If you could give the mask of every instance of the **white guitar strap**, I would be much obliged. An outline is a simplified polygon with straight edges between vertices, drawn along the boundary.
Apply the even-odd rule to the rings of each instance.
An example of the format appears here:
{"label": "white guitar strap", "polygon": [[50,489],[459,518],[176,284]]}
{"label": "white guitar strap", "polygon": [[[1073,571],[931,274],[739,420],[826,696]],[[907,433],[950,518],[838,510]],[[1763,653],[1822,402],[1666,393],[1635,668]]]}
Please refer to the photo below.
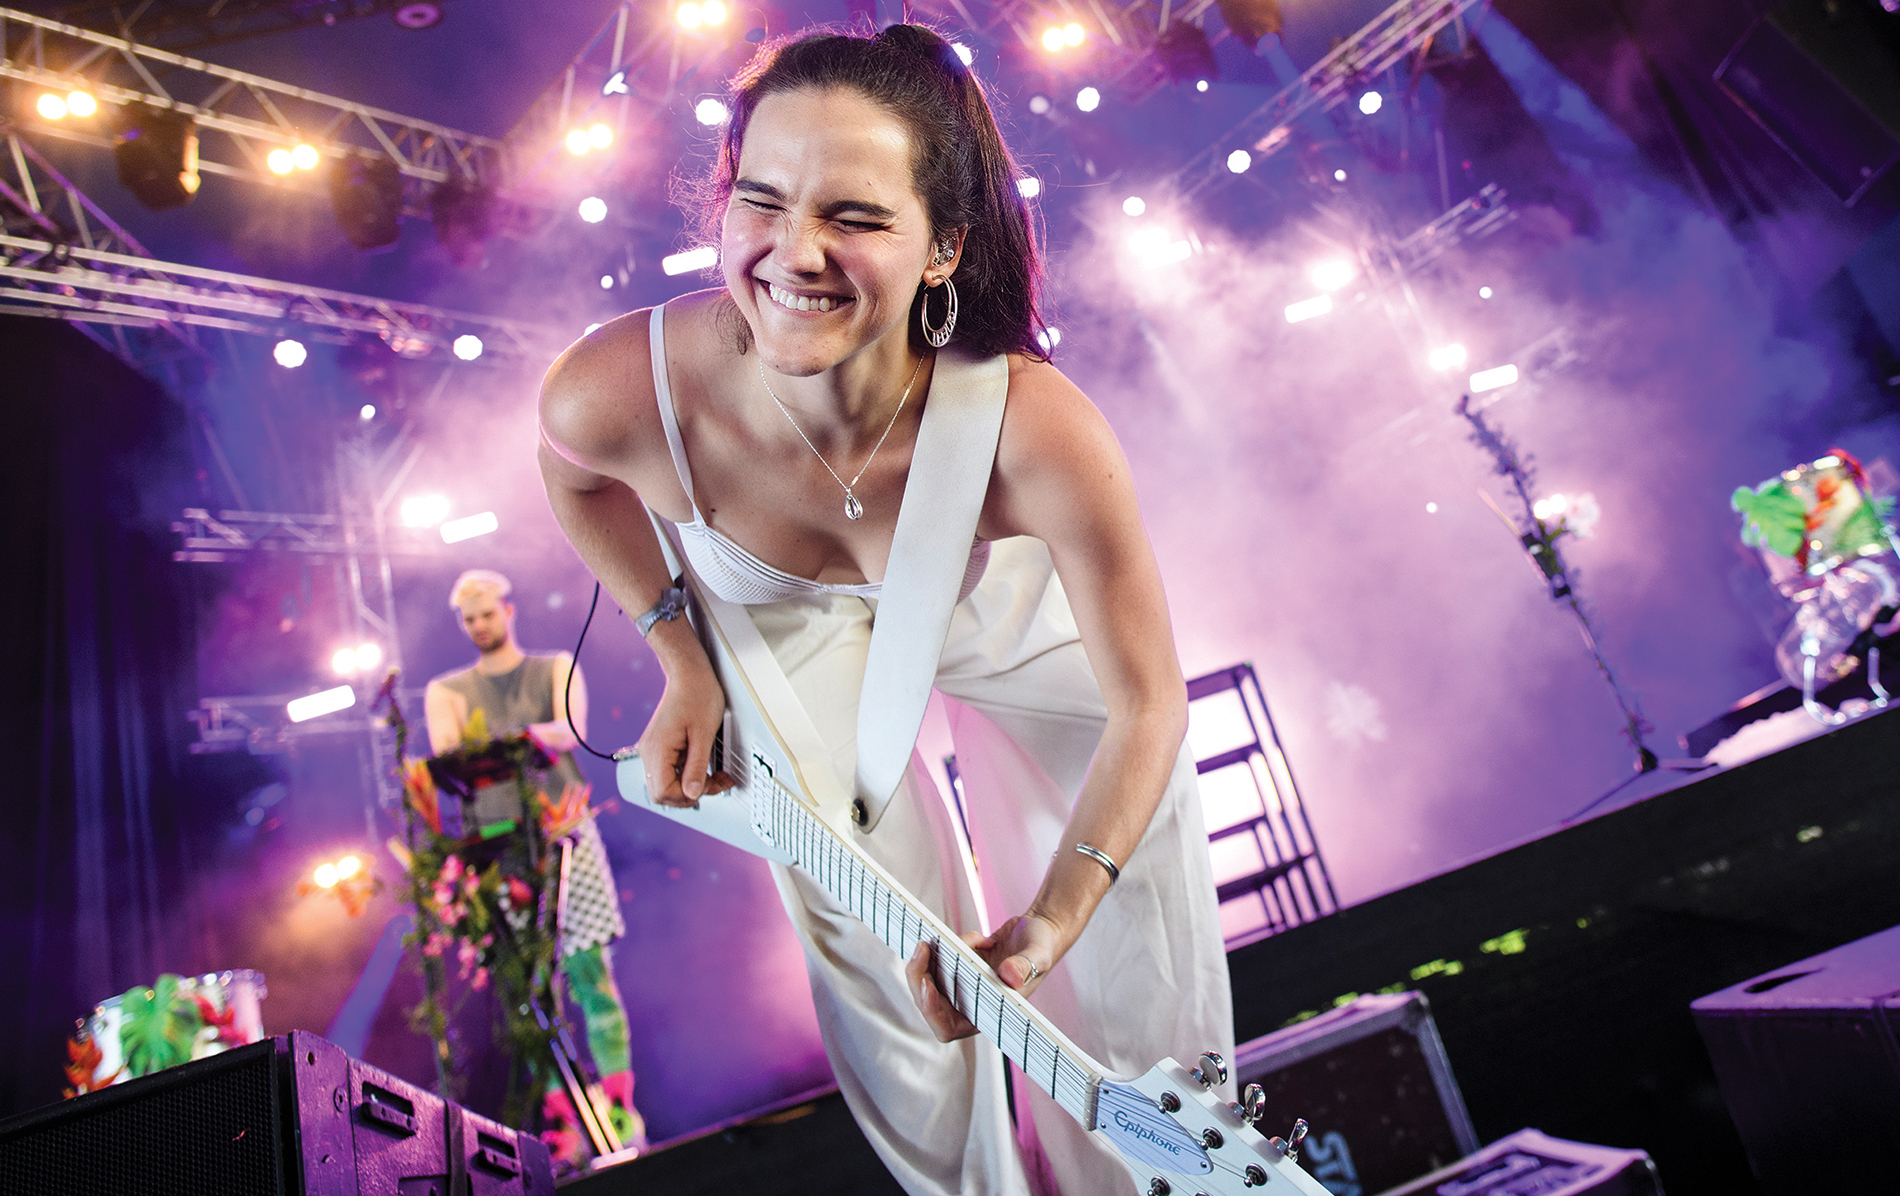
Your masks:
{"label": "white guitar strap", "polygon": [[[874,622],[858,714],[856,798],[851,816],[862,831],[875,828],[909,765],[967,565],[995,457],[1008,385],[1007,358],[975,359],[953,350],[939,354],[916,444]],[[719,598],[692,573],[672,524],[652,516],[675,575],[690,577],[699,603],[742,667],[758,705],[796,761],[816,764],[829,756],[824,743],[744,607]],[[811,794],[810,775],[800,768],[802,789]]]}

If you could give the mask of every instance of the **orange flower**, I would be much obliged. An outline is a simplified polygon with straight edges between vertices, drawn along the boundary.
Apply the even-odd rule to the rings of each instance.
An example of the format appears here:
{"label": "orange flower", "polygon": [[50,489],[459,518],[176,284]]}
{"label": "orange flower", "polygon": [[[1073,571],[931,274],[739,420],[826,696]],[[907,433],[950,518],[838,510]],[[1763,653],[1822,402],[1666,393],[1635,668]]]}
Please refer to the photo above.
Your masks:
{"label": "orange flower", "polygon": [[544,833],[549,840],[558,839],[572,833],[587,818],[592,786],[569,783],[564,789],[559,802],[551,802],[545,792],[537,792],[537,798],[541,811],[540,819]]}
{"label": "orange flower", "polygon": [[438,796],[435,784],[425,761],[417,759],[407,762],[404,767],[404,789],[408,803],[425,821],[434,833],[441,834],[441,827]]}

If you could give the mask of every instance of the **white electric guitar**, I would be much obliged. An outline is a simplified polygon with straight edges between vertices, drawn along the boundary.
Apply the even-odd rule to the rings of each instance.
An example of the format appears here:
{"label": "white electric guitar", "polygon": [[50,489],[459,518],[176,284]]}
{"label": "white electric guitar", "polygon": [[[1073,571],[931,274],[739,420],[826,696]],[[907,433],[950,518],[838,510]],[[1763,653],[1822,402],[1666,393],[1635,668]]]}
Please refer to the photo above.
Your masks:
{"label": "white electric guitar", "polygon": [[[1210,1091],[1228,1077],[1225,1063],[1216,1052],[1203,1053],[1192,1070],[1166,1057],[1137,1079],[1112,1077],[997,975],[977,953],[852,842],[852,801],[829,776],[805,775],[764,708],[782,709],[790,690],[744,611],[713,599],[701,599],[719,615],[712,621],[695,600],[692,618],[729,701],[716,764],[739,782],[732,790],[703,798],[695,809],[660,806],[648,800],[641,763],[628,748],[616,753],[618,786],[623,797],[653,812],[768,860],[801,868],[903,959],[922,941],[934,945],[937,982],[959,1010],[1034,1082],[1081,1123],[1115,1149],[1141,1189],[1154,1196],[1172,1193],[1232,1196],[1260,1187],[1285,1196],[1330,1196],[1326,1189],[1297,1166],[1297,1149],[1307,1125],[1296,1121],[1288,1141],[1265,1137],[1254,1129],[1265,1095],[1251,1084],[1237,1106]],[[754,684],[786,688],[763,704]]]}

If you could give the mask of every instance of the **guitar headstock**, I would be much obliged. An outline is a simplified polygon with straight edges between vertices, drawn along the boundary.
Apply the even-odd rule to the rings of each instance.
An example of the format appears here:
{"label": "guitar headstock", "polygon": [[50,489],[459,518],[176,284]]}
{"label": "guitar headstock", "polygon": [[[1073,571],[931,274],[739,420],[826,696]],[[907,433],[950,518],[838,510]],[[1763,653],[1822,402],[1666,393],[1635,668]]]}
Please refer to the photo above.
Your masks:
{"label": "guitar headstock", "polygon": [[1137,1180],[1137,1187],[1151,1196],[1331,1196],[1327,1189],[1297,1165],[1297,1144],[1306,1123],[1289,1132],[1294,1144],[1261,1134],[1250,1121],[1259,1114],[1256,1100],[1251,1111],[1223,1100],[1213,1089],[1227,1077],[1224,1061],[1210,1051],[1191,1071],[1170,1058],[1161,1060],[1144,1075],[1131,1081],[1102,1080],[1097,1097],[1096,1130],[1114,1147]]}

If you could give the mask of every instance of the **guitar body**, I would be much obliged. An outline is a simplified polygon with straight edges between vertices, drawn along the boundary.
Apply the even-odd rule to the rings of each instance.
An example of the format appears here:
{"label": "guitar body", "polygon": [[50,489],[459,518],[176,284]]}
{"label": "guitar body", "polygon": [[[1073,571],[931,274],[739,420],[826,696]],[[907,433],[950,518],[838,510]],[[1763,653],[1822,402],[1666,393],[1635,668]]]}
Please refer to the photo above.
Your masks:
{"label": "guitar body", "polygon": [[[1294,1147],[1258,1134],[1240,1108],[1221,1100],[1212,1089],[1227,1077],[1218,1055],[1204,1055],[1193,1070],[1165,1058],[1142,1076],[1127,1080],[1109,1075],[996,973],[948,927],[856,846],[850,821],[851,799],[825,769],[803,772],[793,745],[803,745],[806,759],[824,759],[795,697],[743,608],[722,602],[693,584],[690,617],[727,696],[728,710],[713,763],[740,782],[727,792],[704,797],[693,810],[656,805],[647,796],[643,762],[627,748],[615,754],[620,791],[625,800],[754,855],[801,869],[904,959],[922,941],[934,945],[936,978],[943,993],[1031,1080],[1120,1156],[1140,1190],[1157,1195],[1234,1196],[1264,1187],[1274,1196],[1331,1196],[1297,1165]],[[661,526],[670,564],[680,568],[677,550]]]}

